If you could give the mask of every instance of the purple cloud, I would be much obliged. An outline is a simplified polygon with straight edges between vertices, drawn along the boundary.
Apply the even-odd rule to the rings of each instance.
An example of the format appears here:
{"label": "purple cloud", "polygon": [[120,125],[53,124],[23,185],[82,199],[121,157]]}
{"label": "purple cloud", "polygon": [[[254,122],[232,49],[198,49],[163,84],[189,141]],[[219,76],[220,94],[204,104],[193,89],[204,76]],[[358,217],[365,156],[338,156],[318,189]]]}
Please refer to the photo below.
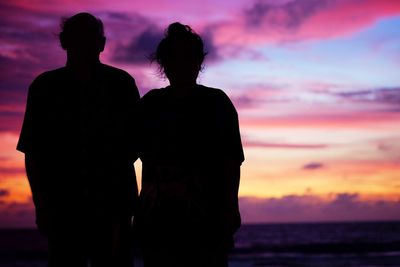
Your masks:
{"label": "purple cloud", "polygon": [[246,95],[237,95],[239,96],[235,96],[231,97],[231,100],[238,109],[242,109],[249,108],[257,107],[260,102],[260,101],[253,97]]}
{"label": "purple cloud", "polygon": [[400,201],[379,200],[371,201],[364,201],[360,199],[358,194],[341,193],[336,195],[330,200],[325,200],[315,195],[290,195],[277,198],[262,198],[244,197],[240,198],[240,208],[244,223],[287,222],[300,222],[323,221],[360,221],[383,220],[400,220]]}
{"label": "purple cloud", "polygon": [[39,73],[57,66],[57,62],[63,62],[63,52],[59,46],[55,32],[58,27],[60,18],[53,14],[37,13],[24,9],[20,9],[12,6],[13,5],[0,4],[0,8],[4,11],[0,17],[0,41],[4,46],[0,54],[0,131],[18,132],[22,121],[28,87],[32,81]]}
{"label": "purple cloud", "polygon": [[117,45],[113,56],[113,60],[120,62],[138,63],[142,63],[149,62],[149,57],[150,59],[152,53],[154,53],[158,44],[163,36],[163,32],[155,27],[150,27],[141,33],[136,37],[133,38],[129,44],[125,46],[121,44]]}
{"label": "purple cloud", "polygon": [[18,202],[7,203],[3,203],[0,207],[0,228],[31,228],[35,227],[35,213],[33,204],[31,200],[27,200],[27,202],[17,203]]}
{"label": "purple cloud", "polygon": [[204,43],[204,48],[207,53],[206,59],[205,60],[210,63],[216,62],[217,61],[221,59],[221,57],[219,51],[219,47],[215,44],[212,30],[207,30],[203,33],[199,33]]}
{"label": "purple cloud", "polygon": [[[121,44],[117,44],[112,59],[117,62],[121,62],[137,64],[148,63],[151,56],[156,50],[157,46],[161,40],[164,36],[164,30],[161,29],[151,24],[149,24],[146,29],[142,31],[139,35],[133,37],[130,42],[126,45]],[[211,31],[207,31],[203,34],[200,34],[203,40],[206,52],[207,52],[207,59],[212,62],[219,58],[216,45],[214,44],[212,35]]]}
{"label": "purple cloud", "polygon": [[[5,189],[0,189],[0,198],[6,196],[8,196],[10,194],[9,190]],[[1,170],[0,172],[1,174]]]}
{"label": "purple cloud", "polygon": [[302,169],[309,170],[313,170],[320,169],[324,167],[324,164],[317,162],[313,162],[309,163],[303,166]]}
{"label": "purple cloud", "polygon": [[265,23],[271,27],[285,28],[292,29],[299,27],[306,19],[321,10],[328,8],[332,1],[326,0],[313,0],[301,1],[299,0],[289,1],[283,4],[276,3],[269,1],[256,0],[253,6],[245,11],[245,16],[249,26],[256,27]]}
{"label": "purple cloud", "polygon": [[356,91],[342,92],[330,93],[335,96],[346,100],[358,102],[369,102],[382,103],[386,104],[393,105],[398,108],[400,105],[400,87],[396,87],[392,88],[377,88],[361,90]]}

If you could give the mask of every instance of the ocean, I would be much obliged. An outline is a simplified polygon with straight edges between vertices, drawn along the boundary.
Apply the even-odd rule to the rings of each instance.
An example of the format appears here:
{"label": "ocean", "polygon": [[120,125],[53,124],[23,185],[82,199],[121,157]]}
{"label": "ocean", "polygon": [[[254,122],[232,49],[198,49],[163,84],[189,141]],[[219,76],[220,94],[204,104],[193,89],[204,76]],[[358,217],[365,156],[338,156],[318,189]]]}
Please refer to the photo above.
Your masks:
{"label": "ocean", "polygon": [[313,223],[291,224],[274,224],[244,225],[236,235],[236,247],[230,258],[231,267],[246,266],[284,267],[288,266],[299,267],[375,267],[392,266],[400,267],[400,222],[364,222],[362,223]]}
{"label": "ocean", "polygon": [[[232,252],[230,256],[230,267],[289,267],[381,267],[392,266],[400,267],[400,222],[359,222],[357,223],[312,223],[290,224],[269,224],[243,225],[235,237],[236,248]],[[46,242],[35,229],[0,229],[0,267],[7,267],[46,267]],[[136,250],[135,267],[143,266],[139,254]]]}

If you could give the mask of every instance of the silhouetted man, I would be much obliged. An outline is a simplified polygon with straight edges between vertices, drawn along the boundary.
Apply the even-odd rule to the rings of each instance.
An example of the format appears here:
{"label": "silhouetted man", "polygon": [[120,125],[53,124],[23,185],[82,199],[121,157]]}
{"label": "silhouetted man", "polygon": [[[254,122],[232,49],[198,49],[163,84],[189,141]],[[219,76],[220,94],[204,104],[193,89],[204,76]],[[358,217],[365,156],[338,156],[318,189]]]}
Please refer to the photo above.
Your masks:
{"label": "silhouetted man", "polygon": [[134,139],[135,111],[139,96],[134,79],[127,73],[119,69],[100,63],[99,56],[106,45],[102,21],[87,13],[79,13],[63,21],[59,38],[63,49],[67,51],[67,62],[65,67],[43,73],[34,80],[29,89],[26,111],[23,125],[17,149],[25,153],[26,171],[31,188],[36,211],[36,222],[39,230],[49,239],[49,266],[87,266],[89,261],[92,266],[131,266],[129,239],[132,216],[137,195],[137,186],[133,163],[137,158],[133,143]]}

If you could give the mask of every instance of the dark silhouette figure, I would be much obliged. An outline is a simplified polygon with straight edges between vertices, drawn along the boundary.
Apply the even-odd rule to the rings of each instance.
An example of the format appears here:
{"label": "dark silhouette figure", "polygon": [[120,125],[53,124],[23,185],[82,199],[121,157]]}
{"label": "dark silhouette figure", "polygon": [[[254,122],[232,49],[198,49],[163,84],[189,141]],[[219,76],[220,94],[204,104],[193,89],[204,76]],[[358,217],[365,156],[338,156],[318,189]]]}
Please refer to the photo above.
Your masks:
{"label": "dark silhouette figure", "polygon": [[130,266],[132,261],[130,257],[130,238],[132,216],[137,197],[137,186],[133,163],[137,157],[134,146],[136,110],[139,96],[134,79],[125,71],[100,63],[99,56],[106,45],[102,21],[87,13],[79,13],[63,21],[59,36],[62,48],[67,51],[67,62],[65,67],[43,73],[34,80],[29,89],[26,111],[23,125],[17,149],[25,153],[26,169],[31,188],[36,211],[36,222],[39,230],[48,238],[49,248],[49,266],[88,266],[89,261],[91,266]]}
{"label": "dark silhouette figure", "polygon": [[160,42],[154,57],[171,84],[168,87],[149,91],[140,101],[140,144],[139,155],[142,162],[142,189],[140,195],[140,206],[138,214],[138,225],[145,267],[182,267],[227,266],[227,253],[233,245],[233,235],[240,225],[240,216],[238,206],[238,192],[240,173],[240,166],[244,159],[236,110],[223,90],[206,87],[195,83],[205,57],[202,39],[188,26],[177,23],[170,24],[164,39]]}

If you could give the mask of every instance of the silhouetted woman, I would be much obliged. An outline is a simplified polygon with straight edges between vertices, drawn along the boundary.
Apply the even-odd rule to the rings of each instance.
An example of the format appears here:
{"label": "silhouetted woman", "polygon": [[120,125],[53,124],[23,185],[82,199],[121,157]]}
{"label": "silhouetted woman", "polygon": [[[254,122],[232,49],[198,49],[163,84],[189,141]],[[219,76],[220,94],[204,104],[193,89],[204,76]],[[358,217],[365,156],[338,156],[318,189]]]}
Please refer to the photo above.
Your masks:
{"label": "silhouetted woman", "polygon": [[139,231],[142,237],[142,246],[145,266],[183,266],[227,266],[227,253],[233,245],[233,235],[240,225],[240,216],[238,208],[238,192],[240,173],[240,166],[244,159],[239,130],[237,112],[227,96],[222,90],[198,85],[196,81],[206,55],[201,37],[188,26],[176,22],[169,26],[154,55],[154,59],[171,84],[165,88],[151,90],[142,98],[140,106],[141,122],[140,157],[142,161],[142,189],[140,197],[141,208],[138,218]]}

